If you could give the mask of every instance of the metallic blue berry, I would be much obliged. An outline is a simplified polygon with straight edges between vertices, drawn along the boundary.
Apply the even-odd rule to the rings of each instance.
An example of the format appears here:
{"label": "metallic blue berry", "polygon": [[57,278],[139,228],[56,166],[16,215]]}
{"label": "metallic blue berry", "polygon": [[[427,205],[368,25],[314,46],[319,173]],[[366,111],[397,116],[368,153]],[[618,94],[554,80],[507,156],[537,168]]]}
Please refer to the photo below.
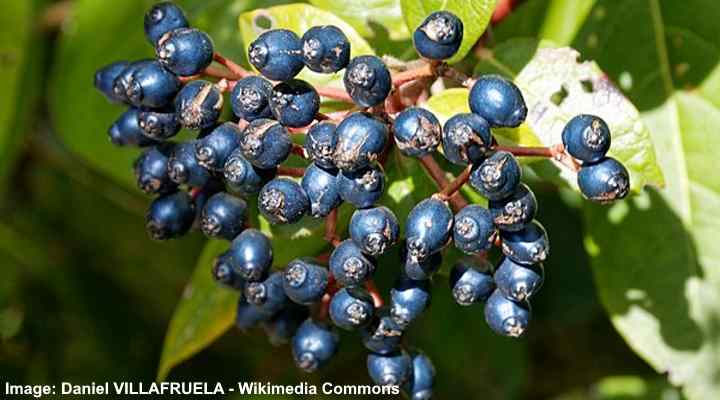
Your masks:
{"label": "metallic blue berry", "polygon": [[287,300],[283,287],[283,276],[282,272],[273,272],[266,280],[259,282],[250,282],[245,286],[244,295],[248,303],[255,305],[260,313],[270,316],[274,315],[286,306]]}
{"label": "metallic blue berry", "polygon": [[412,351],[410,355],[412,359],[412,372],[409,379],[404,388],[409,400],[430,400],[433,396],[433,390],[436,372],[434,367],[431,361],[427,355],[420,351]]}
{"label": "metallic blue berry", "polygon": [[538,221],[532,221],[521,230],[513,232],[501,231],[502,245],[502,252],[508,257],[517,263],[530,265],[545,261],[549,254],[549,242],[547,234],[544,227]]}
{"label": "metallic blue berry", "polygon": [[499,200],[494,200],[489,202],[489,209],[493,216],[493,220],[495,224],[500,230],[511,231],[516,231],[522,229],[534,219],[537,212],[537,201],[535,195],[527,185],[520,183],[517,187],[513,194],[506,198]]}
{"label": "metallic blue berry", "polygon": [[371,107],[380,104],[387,98],[392,86],[392,82],[390,72],[380,57],[369,55],[364,55],[353,58],[346,68],[343,81],[347,92],[355,103],[362,107]]}
{"label": "metallic blue berry", "polygon": [[312,161],[317,165],[323,168],[330,169],[336,168],[334,158],[334,153],[337,143],[336,125],[331,122],[321,122],[311,126],[305,138],[304,145],[305,152]]}
{"label": "metallic blue berry", "polygon": [[249,122],[258,119],[272,117],[269,102],[272,92],[273,87],[271,83],[262,77],[256,76],[249,76],[239,80],[233,89],[230,96],[232,109],[236,116]]}
{"label": "metallic blue berry", "polygon": [[455,221],[453,229],[453,239],[456,247],[467,254],[475,254],[489,250],[492,246],[497,230],[494,224],[492,213],[485,208],[478,205],[468,205],[455,215]]}
{"label": "metallic blue berry", "polygon": [[506,299],[499,290],[495,290],[486,302],[484,312],[486,321],[492,330],[499,335],[511,337],[521,337],[527,330],[531,317],[531,309],[529,303],[525,302],[516,302]]}
{"label": "metallic blue berry", "polygon": [[113,84],[115,80],[130,64],[128,61],[119,61],[105,66],[97,70],[94,77],[94,86],[99,91],[110,101],[116,103],[121,103],[125,100],[124,96],[117,96],[113,90]]}
{"label": "metallic blue berry", "polygon": [[442,264],[443,259],[441,251],[434,253],[424,260],[420,261],[407,257],[407,247],[404,242],[401,250],[401,254],[400,258],[404,274],[409,278],[415,280],[427,280],[431,278],[433,274],[439,270]]}
{"label": "metallic blue berry", "polygon": [[495,282],[498,288],[506,298],[517,302],[530,300],[530,298],[540,290],[544,280],[544,268],[542,264],[526,265],[522,265],[515,262],[506,256],[496,270],[494,276]]}
{"label": "metallic blue berry", "polygon": [[274,316],[270,320],[262,322],[262,327],[268,337],[269,342],[274,346],[281,346],[289,343],[295,335],[300,325],[308,318],[309,312],[308,308],[291,304],[281,310]]}
{"label": "metallic blue berry", "polygon": [[340,172],[337,176],[339,194],[342,199],[359,209],[371,207],[382,197],[385,185],[385,176],[381,166],[376,163],[355,171],[349,172]]}
{"label": "metallic blue berry", "polygon": [[469,105],[472,112],[479,115],[489,122],[492,127],[517,127],[524,121],[527,115],[527,108],[524,99],[520,90],[514,83],[498,75],[486,75],[478,78],[471,89],[469,97]]}
{"label": "metallic blue berry", "polygon": [[384,355],[397,352],[400,348],[403,335],[403,331],[390,315],[388,308],[382,308],[375,314],[371,323],[360,330],[363,344],[367,349],[373,353]]}
{"label": "metallic blue berry", "polygon": [[463,23],[457,16],[450,12],[446,11],[437,11],[429,15],[413,33],[413,42],[416,50],[422,57],[433,60],[442,60],[450,58],[457,52],[462,42],[463,36]]}
{"label": "metallic blue berry", "polygon": [[401,276],[390,291],[391,296],[390,311],[392,318],[402,329],[406,328],[424,312],[430,304],[431,297],[429,280],[414,280],[407,277]]}
{"label": "metallic blue berry", "polygon": [[462,259],[455,264],[452,269],[450,275],[449,282],[453,297],[457,304],[464,306],[469,306],[476,303],[485,302],[495,289],[495,283],[491,272],[492,266],[486,261],[482,261],[466,259]]}
{"label": "metallic blue berry", "polygon": [[174,112],[148,111],[141,111],[138,116],[138,125],[143,129],[143,134],[151,139],[162,141],[172,138],[179,132],[181,128],[177,114]]}
{"label": "metallic blue berry", "polygon": [[334,355],[337,351],[340,339],[338,334],[329,326],[320,322],[316,322],[311,319],[307,319],[298,329],[292,340],[292,351],[294,360],[298,368],[306,372],[313,372],[325,365]]}
{"label": "metallic blue berry", "polygon": [[222,171],[227,160],[233,152],[240,144],[242,132],[235,123],[227,122],[213,129],[209,135],[197,140],[195,148],[195,156],[199,164],[211,171]]}
{"label": "metallic blue berry", "polygon": [[199,74],[207,68],[213,62],[214,46],[212,39],[206,33],[194,28],[180,28],[169,32],[160,39],[155,49],[157,58],[163,66],[174,73],[179,76],[191,76]]}
{"label": "metallic blue berry", "polygon": [[168,159],[173,149],[174,144],[165,144],[150,148],[143,152],[135,161],[133,167],[137,185],[141,190],[147,194],[161,194],[176,190],[177,185],[170,179],[168,171]]}
{"label": "metallic blue berry", "polygon": [[578,173],[577,180],[578,185],[583,195],[588,199],[601,203],[610,203],[616,200],[625,198],[629,192],[630,186],[630,179],[628,171],[621,163],[614,159],[607,157],[596,163],[583,165]]}
{"label": "metallic blue berry", "polygon": [[292,79],[278,84],[274,86],[270,100],[270,108],[273,115],[278,122],[285,126],[292,127],[303,127],[309,125],[314,119],[320,108],[320,98],[317,92],[311,85],[304,81],[296,79]]}
{"label": "metallic blue berry", "polygon": [[604,158],[611,145],[611,136],[609,128],[605,121],[598,116],[583,114],[577,116],[570,120],[564,128],[562,134],[562,141],[566,150],[571,156],[584,162],[591,163],[597,162]]}
{"label": "metallic blue berry", "polygon": [[211,177],[210,172],[199,164],[195,157],[195,151],[196,141],[190,141],[177,144],[174,146],[172,151],[168,160],[168,175],[172,181],[178,184],[186,184],[192,187],[202,187],[207,184]]}
{"label": "metallic blue berry", "polygon": [[200,227],[203,233],[209,237],[223,238],[227,240],[232,240],[243,230],[247,213],[247,205],[244,200],[224,192],[220,192],[215,194],[208,199],[200,215]]}
{"label": "metallic blue berry", "polygon": [[175,238],[183,235],[190,229],[195,218],[195,207],[189,194],[182,191],[167,194],[157,198],[152,202],[146,216],[146,228],[150,236],[154,240],[165,240]]}
{"label": "metallic blue berry", "polygon": [[347,287],[341,289],[333,295],[332,299],[329,306],[329,314],[331,319],[336,326],[346,330],[356,330],[368,324],[371,320],[374,313],[374,309],[373,300],[369,293],[362,287]]}
{"label": "metallic blue berry", "polygon": [[262,169],[267,169],[276,167],[287,159],[292,149],[292,142],[289,134],[286,128],[281,125],[276,121],[269,119],[256,119],[249,124],[245,129],[240,140],[240,148],[244,157],[255,166]]}
{"label": "metallic blue berry", "polygon": [[443,128],[442,145],[445,158],[453,164],[464,165],[479,163],[484,159],[490,150],[493,142],[490,126],[486,120],[476,114],[468,113],[463,113],[454,116],[447,120]]}
{"label": "metallic blue berry", "polygon": [[376,385],[385,386],[400,386],[407,382],[412,372],[412,361],[410,356],[403,350],[393,353],[384,355],[369,353],[367,360],[367,366],[369,374],[372,380]]}
{"label": "metallic blue berry", "polygon": [[298,304],[305,305],[310,305],[321,300],[326,290],[328,283],[328,270],[318,264],[315,260],[308,258],[299,258],[290,262],[284,272],[284,281],[283,283],[286,295],[293,301]]}
{"label": "metallic blue berry", "polygon": [[297,222],[309,211],[310,205],[308,197],[300,185],[296,182],[288,178],[275,178],[266,184],[261,190],[258,197],[258,207],[261,214],[272,224],[292,224]]}
{"label": "metallic blue berry", "polygon": [[286,81],[291,79],[297,75],[302,69],[304,65],[302,55],[302,44],[300,39],[294,32],[284,29],[274,29],[262,33],[255,41],[250,44],[248,51],[248,59],[253,66],[265,77],[271,80],[280,81]]}
{"label": "metallic blue berry", "polygon": [[237,148],[231,154],[225,163],[223,171],[226,184],[231,191],[244,195],[257,194],[265,184],[276,176],[276,168],[266,169],[261,169],[254,166],[244,157],[241,148]]}
{"label": "metallic blue berry", "polygon": [[442,131],[440,124],[438,120],[433,113],[423,108],[415,107],[411,107],[400,113],[396,118],[393,127],[393,131],[397,146],[404,155],[414,157],[420,157],[434,152],[441,141]]}
{"label": "metallic blue berry", "polygon": [[334,155],[335,164],[343,171],[353,171],[367,166],[378,158],[383,151],[388,139],[388,129],[385,123],[372,115],[364,112],[356,112],[344,119],[338,126],[336,130],[337,140]]}
{"label": "metallic blue berry", "polygon": [[512,154],[502,151],[498,151],[478,165],[474,167],[469,179],[470,185],[483,196],[491,201],[504,199],[514,193],[520,183],[521,175],[520,165]]}
{"label": "metallic blue berry", "polygon": [[142,60],[131,64],[116,78],[113,84],[113,96],[137,107],[162,108],[170,105],[181,87],[181,83],[177,76],[163,67],[158,61],[152,60]]}
{"label": "metallic blue berry", "polygon": [[330,256],[329,263],[329,268],[337,282],[343,286],[356,286],[362,284],[371,277],[376,268],[376,260],[370,256],[364,255],[359,247],[351,239],[347,239],[339,244],[333,251]]}
{"label": "metallic blue berry", "polygon": [[144,131],[139,124],[139,117],[140,111],[135,108],[130,108],[125,112],[112,124],[108,130],[108,136],[113,144],[119,146],[130,146],[145,147],[158,144],[158,142],[145,136]]}
{"label": "metallic blue berry", "polygon": [[255,282],[264,279],[272,265],[273,259],[273,253],[271,243],[267,236],[257,229],[244,229],[232,242],[229,252],[232,257],[232,265],[235,272],[243,279],[250,282]]}
{"label": "metallic blue berry", "polygon": [[187,84],[178,94],[175,100],[175,110],[183,127],[193,130],[199,130],[208,128],[216,124],[223,109],[224,99],[223,95],[218,86],[210,82],[201,80],[197,80]]}
{"label": "metallic blue berry", "polygon": [[328,216],[330,212],[339,206],[342,201],[339,191],[339,186],[337,178],[338,171],[335,169],[327,170],[318,166],[314,162],[305,169],[305,173],[300,184],[308,197],[310,204],[310,215],[317,218],[322,218]]}
{"label": "metallic blue berry", "polygon": [[215,260],[211,271],[213,279],[218,283],[228,288],[240,291],[243,291],[246,283],[233,269],[233,264],[231,252],[227,251],[217,257]]}
{"label": "metallic blue berry", "polygon": [[345,35],[338,27],[331,25],[315,26],[306,31],[302,38],[303,61],[308,68],[315,72],[322,73],[334,73],[339,71],[346,67],[349,63],[351,46],[349,40]]}
{"label": "metallic blue berry", "polygon": [[247,302],[245,298],[241,296],[237,307],[235,323],[236,327],[241,331],[246,333],[252,328],[256,326],[261,322],[269,320],[270,316],[261,312],[258,306],[256,306]]}
{"label": "metallic blue berry", "polygon": [[430,255],[443,249],[449,241],[453,226],[453,214],[446,202],[434,198],[430,198],[422,201],[415,206],[410,212],[407,218],[405,229],[407,257],[411,262],[421,262],[427,259]]}
{"label": "metallic blue berry", "polygon": [[397,218],[389,208],[382,206],[371,208],[355,210],[352,216],[349,225],[349,230],[350,236],[355,243],[363,252],[372,256],[378,256],[384,253],[393,245],[397,242],[400,230]]}
{"label": "metallic blue berry", "polygon": [[167,33],[175,29],[188,27],[189,23],[183,11],[176,5],[173,2],[167,1],[156,4],[145,14],[144,21],[144,28],[146,37],[153,46]]}

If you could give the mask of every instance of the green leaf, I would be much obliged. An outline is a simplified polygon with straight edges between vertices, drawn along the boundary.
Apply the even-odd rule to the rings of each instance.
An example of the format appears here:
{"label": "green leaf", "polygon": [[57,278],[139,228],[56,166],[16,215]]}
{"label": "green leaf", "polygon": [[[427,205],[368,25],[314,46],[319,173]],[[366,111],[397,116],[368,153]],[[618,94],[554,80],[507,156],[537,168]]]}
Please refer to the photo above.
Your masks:
{"label": "green leaf", "polygon": [[[410,34],[403,20],[400,0],[310,0],[310,3],[322,9],[329,11],[342,18],[355,28],[360,35],[367,38],[377,39],[379,35],[379,30],[385,30],[388,32],[382,34],[388,36],[390,40],[402,40],[410,38]],[[376,46],[374,39],[372,44]]]}
{"label": "green leaf", "polygon": [[496,0],[401,0],[402,11],[407,26],[410,32],[413,32],[424,20],[428,16],[433,12],[441,10],[447,10],[454,13],[463,21],[464,29],[463,39],[460,48],[455,56],[448,60],[451,64],[461,60],[465,57],[485,31],[495,8]]}
{"label": "green leaf", "polygon": [[595,383],[589,388],[580,390],[579,389],[555,398],[555,400],[584,400],[590,398],[598,400],[634,400],[683,399],[682,394],[675,388],[671,386],[663,379],[647,379],[640,376],[608,376]]}
{"label": "green leaf", "polygon": [[540,34],[541,38],[551,41],[560,46],[569,45],[582,25],[593,6],[596,0],[551,0],[548,6]]}

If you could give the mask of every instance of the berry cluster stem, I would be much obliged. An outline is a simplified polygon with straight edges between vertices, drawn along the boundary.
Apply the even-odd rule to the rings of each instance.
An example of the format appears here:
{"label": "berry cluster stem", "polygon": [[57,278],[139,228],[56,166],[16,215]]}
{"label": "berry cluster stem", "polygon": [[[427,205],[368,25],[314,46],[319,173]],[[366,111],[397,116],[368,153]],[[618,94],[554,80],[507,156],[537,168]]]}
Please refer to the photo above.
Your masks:
{"label": "berry cluster stem", "polygon": [[372,296],[375,309],[378,309],[384,306],[384,301],[373,279],[369,279],[369,280],[365,282],[365,286],[371,296]]}
{"label": "berry cluster stem", "polygon": [[574,172],[577,172],[581,169],[579,163],[571,156],[566,151],[564,145],[560,144],[558,144],[548,147],[531,147],[495,145],[494,150],[508,152],[516,156],[523,157],[540,157],[551,158],[557,161]]}
{"label": "berry cluster stem", "polygon": [[341,241],[337,233],[337,227],[338,211],[335,207],[331,212],[326,218],[325,223],[325,230],[324,239],[330,243],[334,247],[338,247]]}
{"label": "berry cluster stem", "polygon": [[303,177],[305,173],[305,168],[281,166],[283,165],[279,166],[278,167],[277,171],[278,175],[296,177]]}
{"label": "berry cluster stem", "polygon": [[[429,175],[441,190],[443,190],[450,185],[450,180],[445,176],[445,172],[439,165],[432,155],[426,155],[419,158],[421,164]],[[455,212],[457,212],[469,204],[467,201],[460,193],[455,193],[454,195],[450,196],[448,200]]]}
{"label": "berry cluster stem", "polygon": [[455,195],[468,180],[472,171],[472,165],[468,165],[457,177],[446,185],[436,196],[445,201],[447,201]]}
{"label": "berry cluster stem", "polygon": [[237,80],[249,76],[253,75],[252,73],[246,70],[240,65],[216,52],[213,56],[214,61],[222,65],[235,75],[234,79]]}

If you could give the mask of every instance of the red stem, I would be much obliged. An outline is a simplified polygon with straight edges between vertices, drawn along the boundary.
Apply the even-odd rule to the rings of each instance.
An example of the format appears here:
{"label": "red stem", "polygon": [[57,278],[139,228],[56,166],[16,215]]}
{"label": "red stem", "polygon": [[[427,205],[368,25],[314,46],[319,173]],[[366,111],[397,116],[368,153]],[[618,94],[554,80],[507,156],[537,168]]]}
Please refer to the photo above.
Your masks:
{"label": "red stem", "polygon": [[365,282],[365,286],[369,293],[373,297],[374,308],[378,309],[384,306],[384,301],[373,279],[369,279],[369,280]]}
{"label": "red stem", "polygon": [[301,145],[295,144],[293,144],[291,151],[292,153],[300,157],[305,158],[306,158],[305,150],[304,149]]}
{"label": "red stem", "polygon": [[253,75],[252,73],[244,69],[244,68],[233,61],[225,57],[218,53],[214,53],[214,61],[215,61],[222,65],[226,68],[231,72],[236,75],[235,79],[243,78],[249,76]]}
{"label": "red stem", "polygon": [[284,166],[279,166],[277,170],[278,175],[296,177],[303,177],[305,173],[305,169],[303,168],[288,167]]}
{"label": "red stem", "polygon": [[315,87],[316,90],[320,96],[350,103],[352,103],[352,99],[348,93],[343,89],[331,87]]}
{"label": "red stem", "polygon": [[337,225],[338,211],[335,207],[326,218],[325,223],[325,230],[324,239],[330,243],[334,247],[338,247],[341,241],[337,233]]}
{"label": "red stem", "polygon": [[457,176],[454,180],[448,183],[437,195],[437,196],[446,201],[447,201],[460,190],[463,185],[467,182],[471,174],[472,170],[472,165],[470,165],[465,168],[461,174]]}
{"label": "red stem", "polygon": [[[445,172],[436,162],[431,154],[421,156],[419,160],[427,172],[441,190],[449,186],[450,182],[445,176]],[[456,193],[452,196],[448,200],[455,212],[457,212],[469,204],[467,201],[460,193]]]}
{"label": "red stem", "polygon": [[420,67],[408,70],[393,74],[392,78],[392,82],[395,87],[401,86],[403,84],[417,79],[431,77],[436,77],[436,69],[434,65],[430,63],[425,63]]}

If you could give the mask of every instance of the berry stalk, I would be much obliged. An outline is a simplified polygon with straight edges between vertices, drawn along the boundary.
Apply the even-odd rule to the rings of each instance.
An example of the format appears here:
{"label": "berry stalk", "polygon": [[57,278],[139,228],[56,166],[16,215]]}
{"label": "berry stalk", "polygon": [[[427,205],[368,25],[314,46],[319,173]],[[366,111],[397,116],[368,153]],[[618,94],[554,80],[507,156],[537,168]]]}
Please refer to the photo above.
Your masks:
{"label": "berry stalk", "polygon": [[237,80],[238,79],[250,76],[254,74],[246,70],[241,66],[233,61],[223,56],[219,53],[215,52],[213,55],[213,60],[218,63],[222,65],[226,68],[231,72],[237,76],[233,77]]}
{"label": "berry stalk", "polygon": [[303,177],[305,173],[305,168],[292,167],[282,166],[283,165],[279,166],[278,167],[277,171],[278,175],[295,177]]}
{"label": "berry stalk", "polygon": [[[442,190],[450,185],[450,181],[445,177],[445,171],[441,168],[432,155],[426,155],[419,158],[421,164],[429,175],[435,182],[441,190]],[[460,193],[456,193],[447,200],[456,212],[468,205],[467,201]]]}

